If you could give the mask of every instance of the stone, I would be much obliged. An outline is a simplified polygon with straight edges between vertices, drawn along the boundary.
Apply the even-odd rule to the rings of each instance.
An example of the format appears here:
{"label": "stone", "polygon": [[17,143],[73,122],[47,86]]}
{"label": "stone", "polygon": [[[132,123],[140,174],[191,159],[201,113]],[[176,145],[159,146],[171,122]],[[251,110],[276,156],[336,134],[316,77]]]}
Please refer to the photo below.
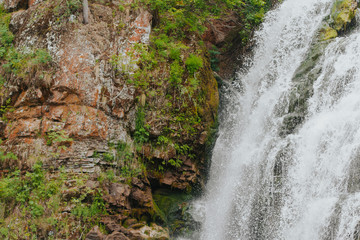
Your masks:
{"label": "stone", "polygon": [[7,124],[0,119],[0,138],[3,138],[4,136],[4,132],[6,125]]}
{"label": "stone", "polygon": [[99,188],[100,185],[98,181],[88,180],[87,181],[85,184],[85,186],[89,188],[90,189],[95,189]]}
{"label": "stone", "polygon": [[115,232],[111,234],[106,237],[105,240],[131,240],[123,234],[124,233],[119,232]]}
{"label": "stone", "polygon": [[148,186],[143,192],[141,189],[135,187],[131,189],[131,192],[130,197],[132,201],[132,206],[135,207],[139,207],[152,208],[153,206],[152,201],[152,197],[151,190]]}
{"label": "stone", "polygon": [[27,0],[0,0],[0,4],[4,4],[3,5],[6,10],[13,10],[26,5]]}
{"label": "stone", "polygon": [[24,106],[29,105],[37,105],[41,104],[44,100],[44,97],[42,91],[38,88],[31,88],[21,93],[16,102],[14,105],[14,107]]}
{"label": "stone", "polygon": [[337,1],[336,1],[332,9],[331,13],[331,17],[333,21],[332,23],[332,27],[337,31],[342,31],[346,30],[348,26],[355,18],[355,14],[357,10],[357,1],[355,0],[339,0]]}
{"label": "stone", "polygon": [[31,119],[21,119],[14,124],[10,125],[8,124],[5,129],[5,137],[9,139],[21,138],[28,137],[34,137],[39,133],[40,129],[41,120],[39,119],[29,118]]}
{"label": "stone", "polygon": [[209,132],[205,131],[201,133],[200,136],[199,140],[200,144],[203,144],[201,145],[205,144],[208,137],[208,133]]}
{"label": "stone", "polygon": [[233,12],[224,17],[217,19],[212,19],[206,24],[207,30],[203,35],[203,40],[217,46],[224,44],[227,37],[238,28],[239,24],[238,23],[238,19],[235,12]]}
{"label": "stone", "polygon": [[130,219],[126,219],[123,224],[125,227],[129,227],[133,225],[138,223],[138,221],[137,220],[133,218],[128,218]]}
{"label": "stone", "polygon": [[130,191],[130,187],[128,185],[119,183],[110,183],[110,186],[107,187],[109,194],[104,196],[103,199],[107,202],[114,206],[121,208],[129,209],[131,208],[129,200]]}
{"label": "stone", "polygon": [[105,238],[104,234],[102,234],[98,226],[94,226],[87,235],[86,234],[85,240],[104,240]]}
{"label": "stone", "polygon": [[145,188],[145,185],[143,181],[138,178],[133,177],[131,180],[131,183],[132,185],[137,187],[142,190]]}
{"label": "stone", "polygon": [[[107,148],[108,139],[126,140],[131,138],[125,128],[135,122],[135,108],[136,92],[134,86],[128,85],[124,79],[114,79],[114,68],[109,62],[108,56],[119,53],[132,53],[136,43],[148,43],[151,30],[151,23],[152,15],[144,9],[132,12],[127,16],[113,16],[113,8],[103,4],[95,3],[91,4],[90,24],[85,25],[76,22],[60,24],[53,11],[58,3],[54,1],[32,0],[1,0],[7,9],[13,11],[23,9],[13,13],[10,23],[10,27],[15,36],[14,44],[20,48],[37,48],[48,49],[53,59],[53,68],[40,79],[31,79],[21,82],[21,88],[15,86],[10,89],[9,93],[13,98],[14,111],[8,114],[12,121],[11,125],[1,124],[3,138],[9,138],[3,143],[12,142],[12,149],[20,148],[24,150],[25,146],[21,139],[43,139],[50,131],[65,131],[68,136],[73,139],[74,146],[60,153],[62,157],[77,159],[72,163],[85,162],[82,159],[91,157],[85,156],[87,152]],[[115,34],[113,26],[120,20],[128,23],[129,30],[122,35]],[[40,149],[36,149],[31,144],[26,147],[26,152],[54,152],[53,146],[42,145]],[[94,141],[98,141],[95,148],[90,146]],[[92,166],[90,172],[94,172],[95,166]],[[15,141],[20,146],[14,146]],[[130,63],[124,60],[125,65]],[[31,83],[36,80],[36,85]],[[19,157],[24,154],[19,152]]]}
{"label": "stone", "polygon": [[72,188],[64,190],[61,192],[61,196],[64,201],[70,201],[71,199],[80,197],[81,193],[80,189],[77,187],[72,187]]}
{"label": "stone", "polygon": [[132,229],[128,230],[133,234],[135,235],[139,234],[143,239],[164,240],[171,239],[167,230],[153,223],[151,226],[144,226],[138,229]]}
{"label": "stone", "polygon": [[331,39],[336,38],[338,35],[337,31],[329,26],[327,26],[323,27],[320,31],[320,39],[321,41],[325,41]]}

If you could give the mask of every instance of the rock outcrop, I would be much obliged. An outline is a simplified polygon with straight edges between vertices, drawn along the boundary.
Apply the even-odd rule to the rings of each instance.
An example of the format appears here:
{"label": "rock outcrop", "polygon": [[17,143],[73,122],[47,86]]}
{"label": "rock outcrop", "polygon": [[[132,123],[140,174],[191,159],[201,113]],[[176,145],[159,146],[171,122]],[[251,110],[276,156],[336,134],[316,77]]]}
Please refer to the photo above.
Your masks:
{"label": "rock outcrop", "polygon": [[[80,1],[53,0],[4,0],[0,2],[11,15],[8,22],[4,22],[14,36],[12,48],[27,57],[40,49],[47,59],[43,65],[19,66],[23,72],[8,72],[4,67],[0,70],[7,80],[0,88],[1,118],[0,126],[1,150],[18,156],[6,158],[0,164],[2,172],[10,172],[16,169],[30,171],[36,162],[41,162],[43,167],[56,176],[60,170],[69,174],[87,174],[89,178],[85,186],[80,187],[69,182],[61,193],[62,200],[70,204],[62,209],[62,215],[74,214],[75,205],[70,203],[80,198],[81,207],[90,205],[98,198],[111,216],[100,217],[109,234],[103,234],[96,226],[88,233],[86,239],[169,239],[169,231],[152,223],[161,214],[154,204],[152,193],[157,187],[190,192],[194,186],[201,186],[203,179],[200,171],[205,169],[205,147],[211,128],[216,121],[218,102],[217,84],[210,67],[210,60],[204,47],[197,45],[198,38],[189,39],[182,51],[181,60],[185,68],[185,60],[197,52],[203,52],[189,79],[195,79],[191,90],[198,94],[200,100],[194,104],[191,98],[181,93],[185,100],[179,101],[179,95],[171,99],[165,92],[175,91],[173,85],[166,83],[149,87],[150,91],[134,81],[140,69],[144,67],[144,51],[149,47],[154,15],[151,9],[134,1],[89,1],[89,24],[84,24]],[[139,113],[144,110],[144,115],[141,123],[145,132],[146,141],[137,140]],[[156,70],[151,73],[167,81],[170,63],[163,63],[164,72]],[[161,113],[163,104],[169,105],[172,113]],[[160,141],[165,128],[169,133],[168,140]],[[190,112],[177,111],[188,105]],[[54,233],[45,229],[41,236]],[[7,63],[8,59],[2,58],[2,64]],[[154,96],[154,91],[159,91],[158,95]]]}

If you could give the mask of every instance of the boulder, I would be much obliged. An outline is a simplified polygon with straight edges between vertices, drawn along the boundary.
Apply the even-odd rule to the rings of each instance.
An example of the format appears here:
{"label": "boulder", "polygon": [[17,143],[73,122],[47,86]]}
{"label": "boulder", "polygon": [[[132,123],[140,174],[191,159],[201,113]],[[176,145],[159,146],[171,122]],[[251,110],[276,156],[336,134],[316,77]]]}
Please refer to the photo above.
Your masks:
{"label": "boulder", "polygon": [[101,232],[98,226],[94,226],[87,235],[86,234],[85,240],[104,240],[105,238],[104,234],[102,233]]}
{"label": "boulder", "polygon": [[118,232],[113,232],[113,233],[109,235],[104,239],[107,240],[131,240],[123,234],[124,233]]}
{"label": "boulder", "polygon": [[336,1],[332,9],[331,16],[332,21],[333,21],[331,25],[337,31],[345,31],[350,24],[355,20],[355,14],[357,10],[357,1],[355,0],[339,0],[337,1]]}
{"label": "boulder", "polygon": [[129,209],[131,208],[129,200],[129,198],[131,191],[129,185],[125,184],[117,183],[110,183],[110,184],[107,188],[109,193],[103,197],[104,200],[114,206],[117,207],[124,209]]}

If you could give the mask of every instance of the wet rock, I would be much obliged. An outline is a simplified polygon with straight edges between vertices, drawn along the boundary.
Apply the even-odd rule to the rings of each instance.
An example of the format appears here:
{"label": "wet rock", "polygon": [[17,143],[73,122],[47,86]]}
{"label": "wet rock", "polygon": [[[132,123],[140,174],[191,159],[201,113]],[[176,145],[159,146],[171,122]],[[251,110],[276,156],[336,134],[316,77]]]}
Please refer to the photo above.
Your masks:
{"label": "wet rock", "polygon": [[332,9],[331,16],[332,22],[331,24],[334,29],[339,32],[340,31],[345,31],[350,24],[355,20],[355,14],[357,10],[357,1],[355,0],[339,0],[341,1],[336,1]]}
{"label": "wet rock", "polygon": [[329,40],[337,37],[338,36],[338,32],[334,29],[327,25],[323,27],[320,31],[320,40],[323,41]]}

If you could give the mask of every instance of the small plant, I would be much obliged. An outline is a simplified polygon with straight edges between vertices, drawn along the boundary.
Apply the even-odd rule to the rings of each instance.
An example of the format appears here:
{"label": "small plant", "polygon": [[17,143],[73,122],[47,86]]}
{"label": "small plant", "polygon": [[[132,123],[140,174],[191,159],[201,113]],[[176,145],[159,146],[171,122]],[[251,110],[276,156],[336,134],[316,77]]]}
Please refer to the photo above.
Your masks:
{"label": "small plant", "polygon": [[106,213],[105,204],[101,196],[97,195],[93,200],[90,206],[87,204],[80,201],[76,201],[77,203],[76,207],[72,209],[71,213],[76,216],[82,218],[88,219],[98,215]]}
{"label": "small plant", "polygon": [[82,4],[83,3],[79,0],[67,0],[66,3],[68,10],[71,14],[77,11],[81,8]]}
{"label": "small plant", "polygon": [[167,161],[169,162],[168,163],[172,166],[177,168],[181,167],[182,163],[183,162],[179,159],[171,159]]}
{"label": "small plant", "polygon": [[[52,131],[48,132],[45,138],[46,140],[46,144],[49,146],[53,145],[55,143],[64,144],[68,142],[72,142],[73,140],[74,139],[70,138],[64,130],[58,131],[50,130]],[[63,146],[63,147],[67,148],[64,146]]]}
{"label": "small plant", "polygon": [[171,140],[167,137],[161,135],[161,136],[158,137],[157,141],[157,145],[165,145],[169,143],[170,141]]}
{"label": "small plant", "polygon": [[103,160],[107,162],[113,162],[114,160],[114,155],[111,153],[107,153],[107,152],[103,154]]}
{"label": "small plant", "polygon": [[190,74],[194,74],[196,72],[203,66],[203,62],[201,58],[200,57],[193,54],[190,54],[190,55],[185,62],[186,67]]}
{"label": "small plant", "polygon": [[145,111],[143,107],[139,107],[137,114],[135,127],[135,131],[134,138],[136,142],[140,143],[144,143],[149,141],[149,135],[148,127],[144,125],[145,119]]}
{"label": "small plant", "polygon": [[[14,110],[14,108],[10,105],[11,101],[11,98],[8,98],[3,105],[0,106],[0,120],[5,121],[3,122],[8,122],[7,115],[7,113],[15,111]],[[0,85],[0,89],[1,91],[1,86],[3,85]]]}
{"label": "small plant", "polygon": [[182,82],[182,76],[184,71],[183,68],[178,61],[175,61],[171,64],[170,69],[170,83],[171,81],[172,85],[177,86]]}

